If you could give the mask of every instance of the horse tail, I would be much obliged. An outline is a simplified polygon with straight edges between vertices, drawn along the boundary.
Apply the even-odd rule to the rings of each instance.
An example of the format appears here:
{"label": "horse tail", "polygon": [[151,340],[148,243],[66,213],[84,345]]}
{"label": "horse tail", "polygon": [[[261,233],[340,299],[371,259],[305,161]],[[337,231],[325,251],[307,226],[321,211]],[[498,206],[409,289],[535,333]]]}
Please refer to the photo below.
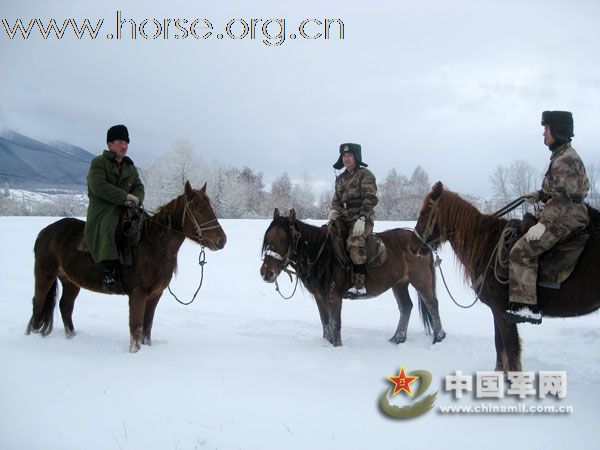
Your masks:
{"label": "horse tail", "polygon": [[[426,304],[421,293],[417,292],[418,296],[419,304],[419,311],[423,324],[426,334],[431,335],[433,328],[433,319],[431,314],[427,308]],[[430,253],[429,270],[430,268],[432,284],[431,289],[433,294],[433,298],[436,298],[436,271],[435,271],[433,255],[434,254]]]}
{"label": "horse tail", "polygon": [[53,330],[53,322],[54,312],[58,291],[58,280],[54,280],[54,281],[41,305],[41,310],[36,316],[35,312],[36,306],[35,296],[33,299],[34,309],[34,313],[32,316],[28,325],[26,335],[32,332],[36,333],[40,333],[44,336],[48,335]]}

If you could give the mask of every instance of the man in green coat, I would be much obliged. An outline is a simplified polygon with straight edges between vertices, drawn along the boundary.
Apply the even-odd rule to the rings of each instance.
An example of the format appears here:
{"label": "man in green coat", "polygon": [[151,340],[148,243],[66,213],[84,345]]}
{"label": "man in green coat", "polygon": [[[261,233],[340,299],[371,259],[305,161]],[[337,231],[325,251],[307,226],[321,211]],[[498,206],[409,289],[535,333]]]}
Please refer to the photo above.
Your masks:
{"label": "man in green coat", "polygon": [[107,132],[107,150],[92,160],[87,177],[89,203],[84,234],[85,242],[95,262],[101,264],[103,271],[102,285],[105,291],[114,293],[121,292],[122,288],[116,276],[116,269],[120,259],[118,248],[118,241],[122,240],[120,221],[121,212],[127,207],[135,207],[144,200],[144,187],[141,181],[137,170],[132,160],[126,156],[130,140],[127,128],[123,125],[114,125]]}

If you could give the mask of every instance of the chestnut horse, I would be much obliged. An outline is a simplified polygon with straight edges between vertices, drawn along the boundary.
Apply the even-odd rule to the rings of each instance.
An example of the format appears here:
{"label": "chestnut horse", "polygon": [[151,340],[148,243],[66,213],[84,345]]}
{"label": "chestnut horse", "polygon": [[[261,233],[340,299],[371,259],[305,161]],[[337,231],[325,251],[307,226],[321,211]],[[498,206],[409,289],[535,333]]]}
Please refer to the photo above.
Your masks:
{"label": "chestnut horse", "polygon": [[[273,219],[265,234],[262,247],[264,258],[260,271],[263,280],[269,283],[275,282],[280,273],[290,264],[304,285],[315,298],[323,327],[323,337],[336,347],[342,345],[341,334],[341,317],[342,297],[351,285],[350,272],[342,267],[337,261],[332,244],[328,238],[327,227],[316,227],[296,219],[295,210],[290,210],[289,217],[279,216],[279,211],[275,208]],[[398,344],[406,341],[407,328],[413,304],[408,291],[409,282],[419,293],[419,304],[425,328],[428,332],[432,326],[434,333],[434,344],[444,339],[445,335],[439,315],[437,299],[435,293],[435,272],[433,266],[433,260],[430,254],[425,257],[411,254],[408,249],[412,231],[405,229],[394,229],[377,234],[387,247],[388,259],[384,264],[378,267],[370,268],[367,272],[365,285],[369,297],[376,297],[391,288],[400,310],[400,319],[395,333],[389,341]]]}
{"label": "chestnut horse", "polygon": [[[155,310],[163,291],[168,286],[177,265],[177,253],[186,237],[214,251],[222,249],[226,242],[226,236],[217,219],[206,194],[206,184],[199,190],[194,190],[186,181],[184,193],[158,209],[153,217],[146,215],[142,241],[132,249],[133,267],[120,267],[120,278],[124,294],[129,296],[130,353],[140,350],[140,344],[151,345],[151,331]],[[101,281],[102,273],[100,265],[95,263],[89,253],[77,250],[83,238],[85,222],[72,218],[65,218],[48,225],[39,234],[34,245],[35,263],[34,267],[35,281],[35,293],[33,299],[33,312],[25,334],[40,333],[45,336],[51,333],[59,279],[62,284],[62,295],[60,299],[60,309],[67,339],[75,335],[72,317],[75,300],[81,288],[103,293]]]}
{"label": "chestnut horse", "polygon": [[[489,306],[493,315],[494,322],[497,371],[521,371],[521,347],[517,325],[504,319],[503,312],[507,307],[509,298],[508,285],[499,283],[494,275],[494,270],[488,266],[496,247],[507,220],[480,213],[475,207],[455,193],[444,189],[443,184],[439,181],[425,198],[416,227],[411,247],[415,252],[422,244],[434,249],[440,244],[448,241],[463,267],[465,278],[473,284],[482,302]],[[600,266],[600,212],[588,206],[591,224],[589,229],[591,236],[572,274],[564,281],[559,290],[538,286],[537,291],[539,307],[545,317],[573,317],[590,313],[600,308],[600,278],[597,271]],[[482,288],[479,280],[483,280]]]}

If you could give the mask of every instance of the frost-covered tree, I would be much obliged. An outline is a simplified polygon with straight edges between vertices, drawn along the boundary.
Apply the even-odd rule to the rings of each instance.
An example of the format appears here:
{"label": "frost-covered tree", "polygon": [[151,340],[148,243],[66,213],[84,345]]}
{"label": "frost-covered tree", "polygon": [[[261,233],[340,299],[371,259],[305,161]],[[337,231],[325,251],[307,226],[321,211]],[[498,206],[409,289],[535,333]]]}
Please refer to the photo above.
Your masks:
{"label": "frost-covered tree", "polygon": [[328,191],[321,193],[318,203],[317,208],[317,217],[315,218],[322,219],[326,219],[330,210],[333,196],[333,191]]}
{"label": "frost-covered tree", "polygon": [[[531,191],[539,189],[541,183],[537,178],[537,172],[530,164],[522,160],[514,160],[508,168],[501,165],[497,167],[494,173],[490,176],[490,180],[494,194],[494,199],[495,207],[498,209],[515,199]],[[523,204],[518,211],[521,216],[530,208],[528,204]],[[517,212],[509,214],[509,217],[515,217]]]}
{"label": "frost-covered tree", "polygon": [[276,207],[281,211],[288,211],[292,206],[292,183],[287,173],[284,173],[272,182],[269,196],[268,196],[266,212],[269,216]]}
{"label": "frost-covered tree", "polygon": [[302,178],[293,184],[292,193],[292,207],[296,210],[297,216],[303,219],[313,218],[317,218],[318,214],[315,202],[314,185],[312,179],[306,171],[302,174]]}
{"label": "frost-covered tree", "polygon": [[423,199],[428,192],[430,188],[429,176],[421,166],[417,166],[409,178],[402,174],[398,174],[395,168],[391,169],[384,180],[378,185],[379,191],[379,202],[376,208],[376,218],[382,220],[417,220]]}
{"label": "frost-covered tree", "polygon": [[207,177],[206,170],[199,157],[195,154],[193,145],[187,139],[177,139],[170,150],[154,164],[145,171],[144,179],[145,191],[145,198],[144,203],[146,208],[154,209],[182,193],[185,182],[189,180],[193,187],[201,187]]}

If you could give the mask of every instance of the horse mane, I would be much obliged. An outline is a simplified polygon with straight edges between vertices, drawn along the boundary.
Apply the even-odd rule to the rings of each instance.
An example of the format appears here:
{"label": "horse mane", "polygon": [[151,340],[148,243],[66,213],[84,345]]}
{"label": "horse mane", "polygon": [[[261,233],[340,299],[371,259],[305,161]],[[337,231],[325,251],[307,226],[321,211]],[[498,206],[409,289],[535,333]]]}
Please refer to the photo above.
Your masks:
{"label": "horse mane", "polygon": [[160,223],[169,223],[172,219],[174,215],[183,213],[185,193],[183,193],[162,206],[158,207],[153,217],[154,220]]}
{"label": "horse mane", "polygon": [[[333,264],[336,264],[333,247],[329,239],[325,242],[326,236],[326,232],[324,227],[319,227],[308,224],[296,219],[294,223],[301,235],[298,242],[294,268],[303,283],[311,293],[318,292],[322,295],[328,295],[330,288]],[[283,230],[286,234],[289,243],[294,241],[290,227],[289,217],[281,216],[274,218],[265,233],[261,249],[262,255],[267,250],[268,244],[266,239],[268,233],[271,229],[276,227]]]}
{"label": "horse mane", "polygon": [[[473,281],[483,272],[492,252],[507,221],[480,212],[477,208],[454,192],[444,189],[437,202],[437,219],[442,243],[450,239],[457,259],[462,263],[465,279]],[[430,196],[425,199],[424,205],[428,204]]]}

